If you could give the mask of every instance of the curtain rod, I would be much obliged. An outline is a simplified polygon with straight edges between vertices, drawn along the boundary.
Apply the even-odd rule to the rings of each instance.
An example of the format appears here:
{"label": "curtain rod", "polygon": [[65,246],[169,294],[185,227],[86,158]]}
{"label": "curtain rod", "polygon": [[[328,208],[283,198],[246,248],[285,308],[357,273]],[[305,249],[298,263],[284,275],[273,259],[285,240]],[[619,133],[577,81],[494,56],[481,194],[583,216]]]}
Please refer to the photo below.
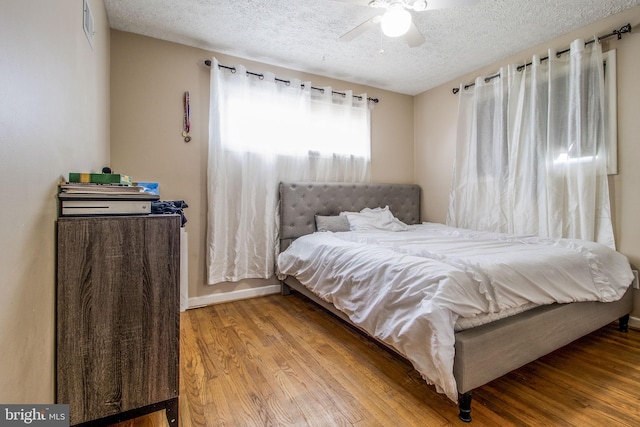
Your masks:
{"label": "curtain rod", "polygon": [[[620,28],[619,30],[614,30],[610,33],[593,39],[585,42],[585,46],[594,43],[596,40],[599,41],[606,39],[613,36],[617,36],[618,41],[622,38],[622,34],[631,32],[631,24],[629,23]],[[487,83],[495,78],[500,77],[500,73],[487,77],[483,80]],[[533,65],[529,61],[527,64],[521,65],[517,67],[517,71],[522,71],[525,67]],[[563,50],[556,53],[557,58],[561,55],[570,51],[570,48],[568,48]],[[474,81],[464,86],[465,90],[475,85]],[[457,94],[461,90],[457,87],[452,89],[453,94]],[[547,56],[540,59],[540,61],[544,61],[550,58]]]}
{"label": "curtain rod", "polygon": [[[260,79],[264,79],[264,75],[260,73],[250,72],[252,71],[246,71],[247,76],[248,75],[256,76]],[[227,69],[234,73],[236,72],[236,68],[219,64],[218,63],[218,67]],[[289,85],[290,81],[288,80],[280,79],[276,77],[275,80],[276,81]],[[380,101],[378,98],[374,98],[368,97],[367,100],[376,104]],[[345,92],[332,91],[332,94],[338,94],[336,95],[346,96]],[[311,89],[320,91],[324,93],[324,88],[313,87],[312,85]],[[205,65],[210,67],[212,63],[211,60],[205,60],[204,63]],[[358,95],[354,95],[352,96],[362,101],[362,97]],[[304,87],[304,84],[301,84],[301,87]]]}

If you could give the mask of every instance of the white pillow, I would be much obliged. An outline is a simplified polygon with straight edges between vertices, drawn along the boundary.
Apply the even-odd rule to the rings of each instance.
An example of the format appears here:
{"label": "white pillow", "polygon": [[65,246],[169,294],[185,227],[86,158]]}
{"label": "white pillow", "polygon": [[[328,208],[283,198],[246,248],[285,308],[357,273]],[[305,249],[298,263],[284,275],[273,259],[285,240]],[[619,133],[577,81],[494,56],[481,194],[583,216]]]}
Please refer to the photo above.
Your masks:
{"label": "white pillow", "polygon": [[365,208],[358,212],[342,212],[339,214],[347,217],[351,231],[369,231],[374,230],[397,231],[404,231],[408,229],[408,226],[393,216],[387,205],[383,208],[377,208],[373,209],[369,208]]}
{"label": "white pillow", "polygon": [[327,216],[315,215],[316,230],[320,232],[343,232],[350,231],[350,226],[348,222],[348,218],[345,216]]}

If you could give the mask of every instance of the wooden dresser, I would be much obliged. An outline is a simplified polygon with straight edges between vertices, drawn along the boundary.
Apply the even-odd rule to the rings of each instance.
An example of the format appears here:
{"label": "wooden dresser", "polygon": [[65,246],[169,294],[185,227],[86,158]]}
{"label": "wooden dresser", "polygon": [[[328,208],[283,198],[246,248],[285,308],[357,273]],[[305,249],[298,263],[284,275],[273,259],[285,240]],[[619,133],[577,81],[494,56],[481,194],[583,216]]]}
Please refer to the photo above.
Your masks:
{"label": "wooden dresser", "polygon": [[166,409],[169,426],[178,426],[179,355],[179,297],[180,219],[179,215],[147,215],[142,216],[84,217],[60,217],[57,224],[57,403],[70,404],[70,425],[108,425],[158,410]]}

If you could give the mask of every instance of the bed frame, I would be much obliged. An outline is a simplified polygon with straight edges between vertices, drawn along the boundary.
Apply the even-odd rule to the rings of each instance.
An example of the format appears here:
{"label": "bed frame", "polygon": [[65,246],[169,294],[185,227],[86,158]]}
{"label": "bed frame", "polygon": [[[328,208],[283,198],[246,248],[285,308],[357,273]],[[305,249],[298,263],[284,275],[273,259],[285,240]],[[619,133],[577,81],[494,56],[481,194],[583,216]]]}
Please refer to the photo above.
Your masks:
{"label": "bed frame", "polygon": [[[632,310],[632,292],[628,291],[622,299],[613,303],[590,302],[542,306],[517,315],[474,328],[455,333],[454,375],[459,393],[459,419],[470,423],[472,390],[559,348],[616,320],[620,320],[620,330],[626,332],[628,328],[629,314]],[[336,215],[342,211],[358,211],[366,207],[372,208],[388,206],[395,216],[407,224],[420,224],[420,189],[418,185],[399,184],[308,183],[291,183],[280,183],[280,249],[284,250],[298,237],[315,232],[315,215]],[[292,289],[300,293],[352,325],[348,317],[331,304],[320,299],[294,278],[289,276],[282,283],[282,295],[288,295]]]}

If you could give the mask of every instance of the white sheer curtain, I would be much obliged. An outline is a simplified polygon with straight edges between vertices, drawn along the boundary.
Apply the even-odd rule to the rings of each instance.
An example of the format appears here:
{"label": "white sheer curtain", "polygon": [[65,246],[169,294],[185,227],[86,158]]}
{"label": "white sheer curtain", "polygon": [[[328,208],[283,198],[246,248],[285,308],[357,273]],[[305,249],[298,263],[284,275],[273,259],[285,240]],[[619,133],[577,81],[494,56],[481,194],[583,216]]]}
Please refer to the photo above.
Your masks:
{"label": "white sheer curtain", "polygon": [[276,81],[275,76],[267,72],[260,76],[247,75],[245,67],[235,66],[235,72],[221,67],[214,57],[211,69],[211,94],[208,171],[208,200],[207,259],[209,284],[252,278],[270,278],[274,272],[275,255],[278,247],[278,183],[285,180],[362,182],[369,180],[370,152],[370,112],[366,94],[355,96],[349,91],[334,95],[330,87],[312,91],[310,83],[293,80],[288,83]]}
{"label": "white sheer curtain", "polygon": [[596,42],[586,46],[583,40],[576,40],[571,45],[570,52],[559,57],[549,50],[548,61],[542,62],[539,57],[534,57],[531,65],[519,71],[515,64],[500,70],[500,77],[488,80],[478,77],[473,88],[460,90],[456,154],[447,223],[454,226],[479,230],[538,235],[542,237],[567,237],[595,241],[614,247],[614,239],[610,213],[605,151],[603,58],[600,44]]}

